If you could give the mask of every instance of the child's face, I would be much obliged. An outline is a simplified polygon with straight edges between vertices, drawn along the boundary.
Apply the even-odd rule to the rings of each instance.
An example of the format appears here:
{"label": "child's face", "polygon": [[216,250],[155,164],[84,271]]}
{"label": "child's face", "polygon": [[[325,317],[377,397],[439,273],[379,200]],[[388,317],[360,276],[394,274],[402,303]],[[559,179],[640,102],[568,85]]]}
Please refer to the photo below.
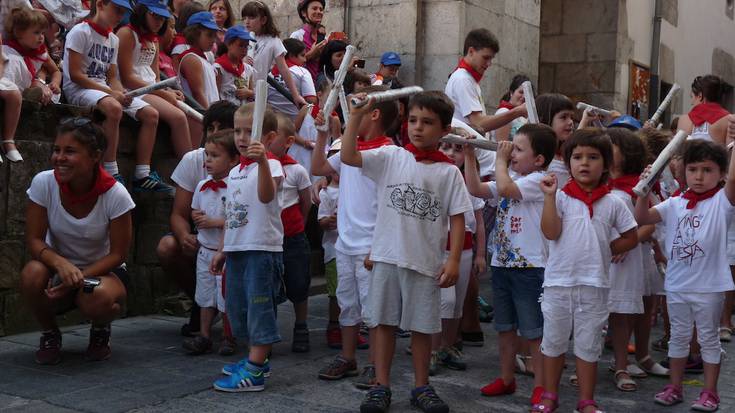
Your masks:
{"label": "child's face", "polygon": [[231,157],[227,151],[220,145],[213,143],[207,143],[205,146],[205,166],[208,174],[217,179],[223,179],[237,162],[237,157]]}
{"label": "child's face", "polygon": [[233,123],[235,143],[238,150],[244,156],[251,141],[252,124],[253,120],[252,115],[241,115],[235,114]]}
{"label": "child's face", "polygon": [[577,146],[572,151],[570,162],[570,172],[572,176],[583,189],[591,190],[599,186],[602,175],[605,171],[604,158],[599,150],[590,146]]}
{"label": "child's face", "polygon": [[519,87],[515,90],[514,90],[510,97],[509,101],[513,106],[517,106],[521,105],[525,103],[524,93],[522,87]]}
{"label": "child's face", "polygon": [[214,30],[202,28],[197,44],[200,49],[206,51],[212,49],[215,43],[216,39],[216,31]]}
{"label": "child's face", "polygon": [[333,186],[338,186],[339,184],[339,178],[340,180],[339,174],[335,173],[332,173],[330,176],[330,185]]}
{"label": "child's face", "polygon": [[550,125],[556,134],[557,138],[561,143],[567,140],[569,136],[573,133],[574,129],[573,111],[569,110],[564,110],[559,112],[553,117],[552,121],[552,125]]}
{"label": "child's face", "polygon": [[254,32],[260,35],[262,27],[266,24],[266,16],[244,16],[243,20],[243,24],[244,24],[248,31]]}
{"label": "child's face", "polygon": [[697,193],[702,193],[710,190],[716,187],[720,181],[724,178],[724,173],[714,161],[708,160],[704,161],[690,163],[685,165],[686,182],[689,189],[691,189]]}
{"label": "child's face", "polygon": [[458,168],[463,166],[464,162],[464,156],[463,145],[454,144],[446,142],[442,142],[439,149],[443,153],[448,157],[454,161],[454,163]]}
{"label": "child's face", "polygon": [[145,18],[147,28],[149,32],[154,33],[158,33],[161,29],[166,21],[166,18],[154,13],[148,12]]}
{"label": "child's face", "polygon": [[17,33],[16,36],[18,43],[22,46],[31,49],[36,49],[42,46],[44,42],[44,30],[39,26],[33,26],[35,27],[30,27],[24,31]]}
{"label": "child's face", "polygon": [[227,46],[228,54],[229,56],[239,60],[243,59],[247,54],[248,47],[249,45],[249,41],[241,39],[235,39],[230,42]]}
{"label": "child's face", "polygon": [[306,51],[304,50],[294,57],[293,58],[294,61],[300,66],[304,66],[306,62]]}
{"label": "child's face", "polygon": [[385,77],[390,77],[395,78],[397,75],[400,68],[400,66],[398,65],[391,65],[385,66],[381,65],[379,72]]}
{"label": "child's face", "polygon": [[339,51],[337,52],[332,54],[331,59],[331,63],[333,68],[336,70],[339,68],[344,57],[345,53],[344,51]]}
{"label": "child's face", "polygon": [[121,22],[125,16],[128,10],[115,4],[110,1],[107,5],[103,4],[102,0],[97,0],[97,16],[101,23],[113,28],[117,27]]}
{"label": "child's face", "polygon": [[370,84],[362,81],[355,81],[354,86],[354,90],[355,92],[359,92],[361,90],[370,86]]}
{"label": "child's face", "polygon": [[289,135],[280,129],[277,133],[275,138],[268,143],[267,150],[271,152],[276,156],[280,157],[285,155],[290,147],[293,143],[295,139],[294,135]]}
{"label": "child's face", "polygon": [[511,153],[510,164],[511,168],[516,172],[522,175],[526,175],[534,171],[541,169],[544,160],[542,155],[536,155],[534,152],[529,139],[525,134],[516,134],[513,139],[513,148]]}
{"label": "child's face", "polygon": [[613,144],[612,146],[613,150],[613,162],[610,169],[610,176],[614,178],[619,178],[622,174],[622,166],[624,161],[624,157],[620,150],[620,149],[617,145]]}
{"label": "child's face", "polygon": [[223,1],[218,1],[213,3],[209,9],[209,12],[211,12],[217,25],[220,27],[224,27],[224,25],[229,16],[228,15],[227,10]]}
{"label": "child's face", "polygon": [[492,49],[488,48],[477,49],[470,47],[467,54],[464,58],[467,63],[476,71],[481,74],[484,74],[485,72],[491,65],[496,53]]}
{"label": "child's face", "polygon": [[448,133],[451,127],[444,126],[436,113],[426,108],[413,107],[409,112],[408,123],[408,134],[412,144],[421,150],[433,150],[437,148],[440,138]]}

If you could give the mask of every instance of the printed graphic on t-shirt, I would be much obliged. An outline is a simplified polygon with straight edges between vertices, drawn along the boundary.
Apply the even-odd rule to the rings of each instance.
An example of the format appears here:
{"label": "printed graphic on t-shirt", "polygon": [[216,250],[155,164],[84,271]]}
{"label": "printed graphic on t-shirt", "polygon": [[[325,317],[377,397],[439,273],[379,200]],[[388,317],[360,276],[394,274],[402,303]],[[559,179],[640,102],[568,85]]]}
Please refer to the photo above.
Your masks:
{"label": "printed graphic on t-shirt", "polygon": [[678,220],[676,231],[674,237],[670,254],[670,259],[676,261],[682,262],[691,266],[694,260],[705,257],[705,251],[700,247],[697,235],[698,230],[701,226],[703,218],[703,214],[688,214]]}
{"label": "printed graphic on t-shirt", "polygon": [[101,44],[92,44],[87,54],[87,56],[91,61],[86,74],[89,78],[106,79],[107,68],[113,61],[115,49]]}
{"label": "printed graphic on t-shirt", "polygon": [[496,221],[498,225],[495,229],[495,249],[497,261],[508,267],[535,267],[521,253],[520,247],[514,247],[506,231],[510,230],[510,234],[521,234],[523,222],[521,216],[509,216],[510,228],[506,228],[506,224],[509,212],[512,206],[517,206],[521,201],[508,198],[501,198],[497,210]]}
{"label": "printed graphic on t-shirt", "polygon": [[415,187],[408,183],[387,185],[388,191],[392,188],[389,207],[394,209],[400,214],[406,216],[411,216],[420,219],[427,219],[433,222],[439,217],[441,209],[441,204],[432,191]]}
{"label": "printed graphic on t-shirt", "polygon": [[233,193],[232,199],[226,202],[225,219],[225,229],[234,229],[242,227],[248,224],[249,221],[247,217],[248,215],[249,204],[241,204],[235,200],[241,196],[241,192],[239,189]]}

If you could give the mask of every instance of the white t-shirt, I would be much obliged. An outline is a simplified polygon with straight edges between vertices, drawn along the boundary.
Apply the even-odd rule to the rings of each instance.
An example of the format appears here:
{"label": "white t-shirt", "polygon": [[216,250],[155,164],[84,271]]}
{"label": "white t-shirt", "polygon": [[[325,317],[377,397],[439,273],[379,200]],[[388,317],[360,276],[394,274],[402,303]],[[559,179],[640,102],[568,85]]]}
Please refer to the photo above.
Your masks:
{"label": "white t-shirt", "polygon": [[85,89],[79,86],[71,80],[69,65],[70,58],[69,50],[79,53],[82,57],[81,69],[89,79],[101,85],[107,86],[107,73],[112,65],[117,65],[119,39],[114,33],[110,33],[108,37],[103,36],[93,30],[89,24],[83,22],[74,26],[66,35],[64,54],[62,65],[63,79],[63,91],[70,103],[74,104],[76,99]]}
{"label": "white t-shirt", "polygon": [[[288,153],[302,165],[303,165],[306,170],[309,171],[312,182],[315,182],[319,178],[311,175],[311,168],[312,150],[306,148],[297,144],[293,144],[290,148]],[[318,132],[314,123],[314,119],[309,112],[307,113],[298,132],[299,136],[306,141],[315,142],[317,137],[317,132]]]}
{"label": "white t-shirt", "polygon": [[207,178],[208,175],[205,164],[206,156],[204,148],[199,148],[188,152],[183,157],[174,170],[171,176],[172,181],[185,190],[193,193],[199,182]]}
{"label": "white t-shirt", "polygon": [[[499,267],[528,268],[541,268],[545,267],[548,254],[548,242],[543,235],[540,228],[544,199],[544,195],[540,188],[540,182],[546,174],[536,171],[524,176],[520,176],[514,180],[520,191],[522,199],[518,200],[507,198],[499,198],[497,207],[494,246],[491,265]],[[496,181],[488,183],[493,198],[498,198]]]}
{"label": "white t-shirt", "polygon": [[[370,256],[373,261],[382,262],[413,270],[430,277],[438,277],[443,261],[448,235],[449,217],[471,211],[473,207],[462,176],[457,166],[442,162],[428,164],[415,161],[413,153],[396,146],[384,146],[377,149],[362,151],[363,173],[376,181],[378,205],[377,218]],[[347,183],[341,182],[340,189]]]}
{"label": "white t-shirt", "polygon": [[95,205],[91,212],[85,217],[78,219],[67,212],[62,205],[59,185],[56,181],[52,170],[39,172],[33,179],[27,193],[31,201],[47,209],[48,228],[45,242],[59,254],[75,265],[83,269],[109,254],[110,249],[109,230],[110,222],[134,208],[135,204],[123,184],[117,183],[105,193],[99,196]]}
{"label": "white t-shirt", "polygon": [[468,116],[474,112],[479,112],[484,115],[486,111],[480,86],[468,71],[460,68],[453,72],[449,78],[445,88],[446,95],[450,98],[454,105],[454,117],[464,121],[469,121]]}
{"label": "white t-shirt", "polygon": [[375,182],[366,175],[362,169],[342,164],[339,153],[328,158],[328,162],[333,170],[340,176],[338,218],[337,222],[339,237],[335,246],[338,251],[344,254],[351,255],[367,254],[371,249],[378,208],[377,201],[377,192]]}
{"label": "white t-shirt", "polygon": [[254,73],[253,67],[246,63],[244,63],[244,69],[242,74],[238,76],[224,69],[220,63],[214,63],[214,67],[219,75],[220,82],[219,93],[220,100],[226,100],[238,106],[246,103],[246,100],[242,100],[236,97],[236,90],[244,87],[248,87],[250,80]]}
{"label": "white t-shirt", "polygon": [[564,186],[569,180],[571,176],[569,171],[563,161],[558,159],[553,159],[550,163],[547,168],[547,174],[554,173],[556,176],[559,189]]}
{"label": "white t-shirt", "polygon": [[[289,71],[297,89],[302,97],[315,97],[316,93],[313,79],[310,72],[304,67],[294,65],[289,67]],[[298,108],[272,86],[268,84],[268,104],[272,106],[275,110],[293,118],[298,114]],[[276,81],[288,90],[286,83],[281,74],[274,77]]]}
{"label": "white t-shirt", "polygon": [[637,223],[626,205],[619,197],[608,194],[593,204],[593,217],[590,218],[589,209],[585,203],[569,196],[560,189],[556,195],[556,208],[562,222],[561,236],[556,240],[549,241],[549,251],[544,276],[544,287],[571,287],[583,285],[601,288],[610,288],[609,269],[612,256],[610,244],[618,235],[637,227]]}
{"label": "white t-shirt", "polygon": [[256,39],[254,57],[254,62],[253,66],[255,70],[254,77],[254,81],[261,80],[265,80],[270,72],[278,56],[285,55],[287,52],[281,40],[276,37],[264,35],[255,36]]}
{"label": "white t-shirt", "polygon": [[725,189],[721,190],[711,198],[699,201],[694,209],[686,209],[687,200],[680,196],[669,198],[654,206],[661,217],[666,229],[665,253],[668,260],[665,279],[665,291],[670,292],[721,292],[735,289],[727,260],[727,229],[735,209],[726,196]]}
{"label": "white t-shirt", "polygon": [[[13,48],[3,44],[2,49],[3,55],[8,59],[1,77],[8,80],[16,85],[21,92],[31,86],[32,81],[31,74],[26,65],[23,57]],[[43,62],[35,59],[30,59],[37,73],[41,69]],[[48,53],[45,53],[45,57],[48,58]]]}
{"label": "white t-shirt", "polygon": [[[198,183],[194,192],[192,200],[191,208],[197,210],[201,210],[209,217],[216,219],[221,219],[225,217],[224,211],[226,196],[226,189],[221,188],[217,191],[210,189],[201,192],[201,189],[204,184],[210,181],[210,176]],[[219,248],[223,229],[221,228],[203,228],[198,230],[197,239],[200,244],[209,249],[215,250]],[[222,180],[228,183],[228,177]]]}
{"label": "white t-shirt", "polygon": [[291,164],[283,166],[283,171],[284,177],[282,188],[282,205],[283,209],[299,203],[299,192],[311,186],[309,175],[305,168],[299,164]]}
{"label": "white t-shirt", "polygon": [[470,196],[470,200],[472,205],[472,210],[465,212],[464,216],[465,220],[465,231],[475,234],[477,230],[477,222],[475,216],[475,211],[481,210],[485,207],[485,202],[483,199],[472,196]]}
{"label": "white t-shirt", "polygon": [[[240,165],[236,165],[230,172],[229,176],[225,208],[225,222],[224,251],[231,252],[257,250],[261,251],[282,252],[284,232],[281,217],[281,201],[282,191],[280,183],[273,200],[266,204],[262,203],[258,198],[258,163],[255,162],[240,170]],[[272,178],[283,177],[283,170],[278,160],[268,159]]]}
{"label": "white t-shirt", "polygon": [[[321,201],[318,208],[318,214],[317,219],[320,219],[336,215],[338,210],[339,188],[331,185],[320,190],[319,195]],[[327,263],[336,258],[336,253],[335,244],[338,238],[338,230],[325,230],[322,239],[322,246],[324,250],[324,263]]]}

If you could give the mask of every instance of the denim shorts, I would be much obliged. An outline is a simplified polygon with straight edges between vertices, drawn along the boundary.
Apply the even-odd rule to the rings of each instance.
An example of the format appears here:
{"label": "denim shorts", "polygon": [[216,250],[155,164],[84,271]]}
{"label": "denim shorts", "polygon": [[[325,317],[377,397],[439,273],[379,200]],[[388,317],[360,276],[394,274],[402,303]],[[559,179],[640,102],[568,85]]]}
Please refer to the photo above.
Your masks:
{"label": "denim shorts", "polygon": [[281,341],[276,318],[276,301],[283,271],[282,256],[281,252],[256,251],[245,251],[241,252],[227,252],[226,271],[227,282],[225,302],[228,317],[234,337],[249,339],[250,345],[266,345]]}
{"label": "denim shorts", "polygon": [[543,291],[542,286],[543,282],[544,268],[512,268],[491,266],[495,328],[499,332],[505,332],[519,330],[521,336],[528,339],[537,339],[543,336],[543,317],[539,300]]}
{"label": "denim shorts", "polygon": [[304,232],[288,237],[284,237],[283,252],[283,266],[284,268],[283,279],[285,287],[285,296],[293,303],[299,303],[308,300],[311,277],[311,255],[309,242]]}

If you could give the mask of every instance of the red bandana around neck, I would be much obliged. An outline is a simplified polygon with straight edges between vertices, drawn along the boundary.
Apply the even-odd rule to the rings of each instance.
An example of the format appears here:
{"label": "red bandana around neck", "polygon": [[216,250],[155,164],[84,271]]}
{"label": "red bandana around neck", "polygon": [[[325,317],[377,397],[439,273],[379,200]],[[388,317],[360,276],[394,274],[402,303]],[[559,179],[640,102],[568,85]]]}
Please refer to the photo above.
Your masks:
{"label": "red bandana around neck", "polygon": [[207,60],[206,56],[203,51],[199,48],[197,48],[191,47],[180,54],[180,61],[188,54],[194,54],[200,57],[205,60]]}
{"label": "red bandana around neck", "polygon": [[389,138],[385,136],[379,136],[371,140],[367,141],[362,138],[358,138],[357,143],[357,150],[359,151],[375,149],[383,146],[392,145],[393,141]]}
{"label": "red bandana around neck", "polygon": [[682,195],[682,198],[688,200],[686,207],[686,209],[694,209],[698,202],[711,198],[719,192],[721,188],[719,185],[714,188],[705,192],[701,193],[697,193],[690,189],[686,190]]}
{"label": "red bandana around neck", "polygon": [[424,160],[430,160],[434,162],[444,162],[454,164],[453,160],[437,149],[426,151],[421,150],[415,147],[413,144],[410,143],[404,148],[413,154],[416,162],[420,162]]}
{"label": "red bandana around neck", "polygon": [[4,43],[18,52],[22,57],[27,68],[31,75],[31,79],[35,79],[37,71],[33,63],[33,59],[40,62],[46,62],[48,59],[47,49],[44,43],[38,49],[31,49],[24,47],[14,40],[8,40]]}
{"label": "red bandana around neck", "polygon": [[68,183],[60,183],[57,171],[54,171],[54,177],[62,192],[68,199],[71,204],[74,205],[90,201],[105,193],[114,186],[117,181],[105,170],[100,165],[99,167],[96,179],[91,189],[86,193],[79,195],[73,193]]}
{"label": "red bandana around neck", "polygon": [[574,179],[570,179],[568,183],[561,190],[568,195],[585,203],[589,210],[590,218],[593,218],[593,203],[607,195],[610,191],[608,185],[600,185],[594,189],[591,193],[588,193],[580,187],[578,183]]}
{"label": "red bandana around neck", "polygon": [[216,58],[215,62],[219,64],[224,70],[236,77],[241,77],[244,71],[245,67],[242,61],[239,62],[239,65],[235,66],[230,60],[226,53]]}
{"label": "red bandana around neck", "polygon": [[625,175],[618,178],[609,178],[608,183],[611,189],[616,189],[625,192],[630,195],[635,199],[636,197],[635,192],[634,194],[633,189],[637,184],[639,180],[639,175]]}
{"label": "red bandana around neck", "polygon": [[[258,161],[254,160],[245,157],[241,155],[240,158],[240,168],[239,170],[241,171],[248,166]],[[270,151],[266,153],[267,159],[269,159],[280,160],[276,157],[275,157]]]}
{"label": "red bandana around neck", "polygon": [[730,113],[717,103],[706,102],[708,103],[701,103],[693,107],[688,114],[689,117],[695,126],[699,126],[705,123],[713,124],[723,117],[728,115]]}
{"label": "red bandana around neck", "polygon": [[151,43],[157,43],[159,39],[158,40],[158,36],[154,33],[149,32],[144,34],[136,27],[131,24],[128,24],[127,27],[131,29],[138,37],[142,45],[144,43],[142,42]]}
{"label": "red bandana around neck", "polygon": [[[301,67],[301,64],[298,63],[289,58],[286,58],[285,61],[288,68],[292,67],[293,66],[297,66]],[[274,65],[272,70],[271,71],[271,72],[274,77],[279,76],[280,72],[277,65]]]}
{"label": "red bandana around neck", "polygon": [[505,108],[511,110],[515,108],[510,102],[505,100],[501,100],[499,104],[498,108]]}
{"label": "red bandana around neck", "polygon": [[210,179],[200,188],[200,192],[203,192],[207,190],[211,190],[215,192],[218,192],[220,188],[224,189],[227,188],[227,183],[223,180],[218,180]]}
{"label": "red bandana around neck", "polygon": [[112,32],[112,28],[108,27],[103,27],[90,20],[87,19],[83,21],[88,24],[92,29],[100,35],[106,38],[108,38],[111,32]]}
{"label": "red bandana around neck", "polygon": [[183,35],[181,34],[176,34],[172,40],[168,51],[169,54],[173,51],[174,47],[181,45],[187,45],[187,43]]}
{"label": "red bandana around neck", "polygon": [[462,58],[461,58],[455,71],[459,69],[465,69],[468,73],[472,74],[471,75],[477,83],[480,83],[484,75],[478,72]]}
{"label": "red bandana around neck", "polygon": [[288,154],[284,154],[283,156],[275,158],[281,163],[282,167],[283,166],[295,164],[299,163],[298,162]]}

